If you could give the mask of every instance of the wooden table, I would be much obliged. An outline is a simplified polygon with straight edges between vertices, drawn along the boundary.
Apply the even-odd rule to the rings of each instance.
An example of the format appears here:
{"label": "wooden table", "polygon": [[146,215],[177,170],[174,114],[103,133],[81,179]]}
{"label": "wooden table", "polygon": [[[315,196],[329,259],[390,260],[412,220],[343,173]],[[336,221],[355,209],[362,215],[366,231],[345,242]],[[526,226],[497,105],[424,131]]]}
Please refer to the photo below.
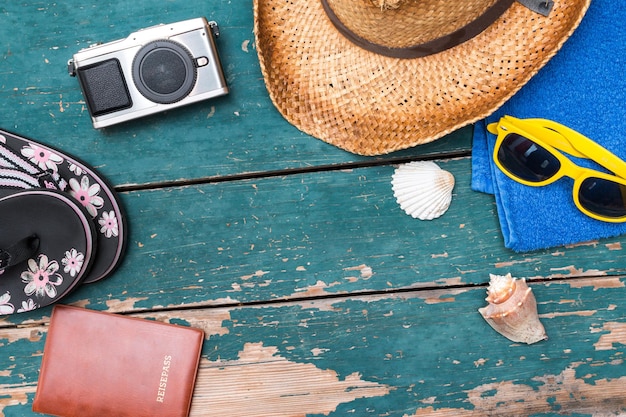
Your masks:
{"label": "wooden table", "polygon": [[[377,158],[356,157],[299,132],[279,115],[267,96],[256,56],[251,0],[176,1],[126,0],[40,1],[27,0],[0,5],[0,127],[64,149],[94,165],[117,187],[127,211],[130,227],[127,256],[116,273],[104,281],[82,286],[62,303],[203,328],[207,333],[191,412],[192,416],[436,416],[529,415],[612,416],[626,414],[626,307],[624,237],[519,254],[503,247],[493,196],[470,191],[471,129],[465,129],[435,143]],[[219,49],[231,93],[227,96],[99,131],[93,129],[76,79],[68,77],[65,63],[77,50],[93,42],[119,39],[140,28],[204,15],[220,24]],[[51,308],[0,318],[0,416],[30,416]],[[513,343],[493,331],[476,312],[483,305],[489,273],[510,273],[530,281],[549,340],[532,345]],[[389,183],[397,163],[431,158],[456,176],[453,204],[443,218],[429,222],[416,221],[399,210]]]}

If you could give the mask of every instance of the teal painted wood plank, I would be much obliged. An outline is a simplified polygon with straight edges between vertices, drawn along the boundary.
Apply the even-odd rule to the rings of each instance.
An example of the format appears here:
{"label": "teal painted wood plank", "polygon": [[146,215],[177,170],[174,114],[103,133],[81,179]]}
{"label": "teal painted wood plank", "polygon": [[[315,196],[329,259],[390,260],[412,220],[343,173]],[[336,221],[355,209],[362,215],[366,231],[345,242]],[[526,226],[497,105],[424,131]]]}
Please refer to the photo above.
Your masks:
{"label": "teal painted wood plank", "polygon": [[[123,200],[128,209],[130,232],[127,259],[111,278],[79,289],[67,299],[100,310],[127,311],[186,306],[209,306],[362,293],[486,283],[490,273],[509,273],[530,279],[575,278],[590,276],[614,276],[626,273],[624,258],[625,237],[542,251],[518,254],[504,248],[492,196],[470,191],[469,184],[470,158],[438,163],[457,177],[450,210],[435,221],[419,221],[403,213],[394,199],[390,181],[395,167],[387,166],[256,179],[124,193]],[[44,309],[21,316],[10,316],[7,321],[35,319],[48,311]]]}
{"label": "teal painted wood plank", "polygon": [[[434,143],[379,158],[354,156],[303,134],[283,120],[267,97],[254,48],[251,1],[164,1],[157,8],[152,1],[88,0],[79,4],[28,0],[0,6],[0,126],[68,150],[98,167],[116,185],[149,184],[150,190],[126,192],[121,195],[128,209],[131,230],[128,257],[118,272],[107,280],[81,288],[64,301],[101,310],[124,312],[204,328],[208,333],[192,415],[284,416],[361,415],[414,417],[484,415],[617,415],[625,413],[623,359],[626,342],[624,237],[517,255],[503,247],[492,197],[469,190],[470,158],[439,162],[457,176],[453,203],[447,215],[433,222],[421,222],[404,215],[396,205],[390,186],[392,165],[276,176],[275,171],[389,161],[469,151],[471,127]],[[135,29],[203,15],[219,21],[222,31],[219,46],[231,95],[101,131],[92,128],[77,82],[66,74],[65,63],[73,53],[93,42],[122,38]],[[0,416],[30,416],[50,308],[0,319]],[[475,311],[484,304],[484,289],[473,286],[487,282],[489,273],[509,272],[532,281],[550,340],[533,346],[514,345],[493,332]],[[226,177],[259,172],[263,178],[234,181]],[[210,183],[183,187],[161,186],[190,180]]]}
{"label": "teal painted wood plank", "polygon": [[[148,312],[140,316],[172,323],[204,328],[206,336],[191,416],[323,416],[367,415],[392,417],[512,415],[620,415],[626,412],[624,357],[626,350],[626,279],[622,277],[556,281],[532,285],[549,339],[534,345],[513,343],[494,332],[483,320],[476,310],[484,305],[484,287],[449,290],[417,290],[405,293],[313,300],[265,305],[180,311]],[[28,416],[33,396],[46,334],[46,327],[35,326],[0,330],[3,354],[0,358],[0,409],[6,416]]]}
{"label": "teal painted wood plank", "polygon": [[[252,7],[252,0],[224,1],[167,1],[155,6],[153,1],[93,0],[81,1],[80,6],[66,2],[49,2],[31,1],[4,3],[0,11],[0,127],[66,150],[96,166],[116,185],[141,184],[346,163],[381,159],[407,157],[470,149],[470,130],[466,129],[441,141],[381,158],[370,158],[355,156],[303,134],[284,120],[272,105],[265,88],[254,45]],[[230,91],[229,95],[162,114],[97,131],[93,129],[77,81],[67,75],[66,64],[74,53],[92,43],[120,39],[141,28],[202,16],[219,22],[221,30],[218,46]]]}

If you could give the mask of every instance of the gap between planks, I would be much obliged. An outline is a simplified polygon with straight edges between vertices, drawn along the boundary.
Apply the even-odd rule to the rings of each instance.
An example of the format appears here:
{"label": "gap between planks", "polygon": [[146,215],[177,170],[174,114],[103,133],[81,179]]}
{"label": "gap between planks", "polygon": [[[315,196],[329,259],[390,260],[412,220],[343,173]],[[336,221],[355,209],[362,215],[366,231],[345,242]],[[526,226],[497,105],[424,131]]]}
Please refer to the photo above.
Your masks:
{"label": "gap between planks", "polygon": [[364,161],[359,161],[336,164],[312,166],[310,167],[288,168],[280,170],[253,172],[220,176],[214,176],[191,179],[184,179],[152,183],[120,185],[114,187],[117,192],[129,192],[162,189],[167,188],[227,182],[294,175],[322,172],[338,171],[382,166],[402,164],[416,161],[439,160],[447,160],[470,157],[472,151],[466,150],[438,154],[384,159],[375,159]]}
{"label": "gap between planks", "polygon": [[[362,299],[367,298],[376,299],[394,297],[414,297],[428,299],[435,299],[439,295],[454,292],[460,293],[487,287],[489,282],[485,283],[444,285],[427,285],[389,290],[365,291],[345,293],[314,295],[298,297],[281,298],[272,300],[213,304],[209,303],[203,304],[196,303],[185,305],[163,306],[141,309],[133,309],[125,311],[111,311],[123,315],[145,315],[185,311],[204,310],[213,310],[235,308],[251,308],[263,306],[273,306],[290,305],[302,303],[331,302],[353,299]],[[626,275],[598,275],[594,276],[562,277],[558,278],[531,278],[526,280],[532,285],[547,283],[566,283],[586,282],[594,280],[600,282],[604,280],[623,280]],[[0,329],[33,328],[48,324],[49,318],[45,316],[38,320],[34,320],[21,323],[12,323],[0,321]]]}

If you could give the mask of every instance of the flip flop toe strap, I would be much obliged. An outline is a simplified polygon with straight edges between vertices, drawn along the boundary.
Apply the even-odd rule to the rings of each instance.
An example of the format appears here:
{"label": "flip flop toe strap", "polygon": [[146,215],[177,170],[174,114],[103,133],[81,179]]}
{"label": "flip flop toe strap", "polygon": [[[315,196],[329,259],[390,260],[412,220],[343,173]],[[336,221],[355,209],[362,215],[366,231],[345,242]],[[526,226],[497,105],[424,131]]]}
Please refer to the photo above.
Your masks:
{"label": "flip flop toe strap", "polygon": [[0,143],[0,187],[19,189],[41,188],[54,189],[59,189],[59,188],[50,171],[43,170],[9,147]]}
{"label": "flip flop toe strap", "polygon": [[39,247],[40,239],[35,235],[31,235],[20,240],[6,249],[0,249],[0,272],[5,270],[10,267],[19,264],[35,255]]}
{"label": "flip flop toe strap", "polygon": [[56,190],[68,195],[76,202],[86,208],[96,228],[98,245],[98,253],[93,263],[93,267],[83,282],[88,283],[100,280],[110,275],[121,262],[125,252],[127,238],[125,213],[113,187],[92,167],[74,156],[63,151],[38,142],[0,129],[0,198],[21,191],[48,189]]}

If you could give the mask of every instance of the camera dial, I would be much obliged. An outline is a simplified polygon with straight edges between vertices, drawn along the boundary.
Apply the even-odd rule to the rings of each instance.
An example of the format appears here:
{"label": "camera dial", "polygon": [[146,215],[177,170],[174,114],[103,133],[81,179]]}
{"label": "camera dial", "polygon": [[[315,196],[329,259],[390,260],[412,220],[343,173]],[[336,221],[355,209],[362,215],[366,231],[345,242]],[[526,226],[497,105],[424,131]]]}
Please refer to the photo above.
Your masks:
{"label": "camera dial", "polygon": [[190,93],[196,83],[197,71],[194,59],[190,52],[183,46],[175,41],[167,40],[157,40],[147,44],[140,49],[135,56],[132,67],[133,80],[139,92],[148,99],[156,103],[169,104],[182,100]]}

